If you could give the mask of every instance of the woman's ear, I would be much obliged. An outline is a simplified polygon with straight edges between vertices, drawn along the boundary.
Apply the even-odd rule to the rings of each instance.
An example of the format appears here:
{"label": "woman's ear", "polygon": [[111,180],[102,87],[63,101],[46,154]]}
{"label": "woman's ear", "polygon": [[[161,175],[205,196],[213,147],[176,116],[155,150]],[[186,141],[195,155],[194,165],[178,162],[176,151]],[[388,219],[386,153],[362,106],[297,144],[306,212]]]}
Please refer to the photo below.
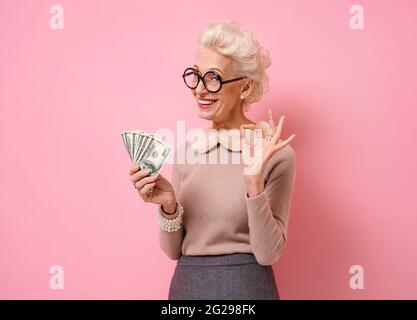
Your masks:
{"label": "woman's ear", "polygon": [[252,79],[245,79],[245,82],[242,88],[241,95],[242,93],[245,97],[246,98],[251,94],[254,84],[254,80]]}

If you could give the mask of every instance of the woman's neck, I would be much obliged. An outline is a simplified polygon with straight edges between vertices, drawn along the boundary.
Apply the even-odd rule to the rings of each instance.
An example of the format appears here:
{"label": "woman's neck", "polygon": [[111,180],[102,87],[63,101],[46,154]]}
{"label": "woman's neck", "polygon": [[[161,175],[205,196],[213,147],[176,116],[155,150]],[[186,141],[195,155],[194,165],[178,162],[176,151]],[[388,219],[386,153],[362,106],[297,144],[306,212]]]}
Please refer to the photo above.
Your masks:
{"label": "woman's neck", "polygon": [[246,124],[256,124],[256,123],[246,117],[242,110],[241,110],[235,114],[234,114],[228,119],[223,120],[219,121],[212,121],[212,125],[211,128],[216,129],[224,129],[228,130],[235,129],[240,129],[241,125]]}

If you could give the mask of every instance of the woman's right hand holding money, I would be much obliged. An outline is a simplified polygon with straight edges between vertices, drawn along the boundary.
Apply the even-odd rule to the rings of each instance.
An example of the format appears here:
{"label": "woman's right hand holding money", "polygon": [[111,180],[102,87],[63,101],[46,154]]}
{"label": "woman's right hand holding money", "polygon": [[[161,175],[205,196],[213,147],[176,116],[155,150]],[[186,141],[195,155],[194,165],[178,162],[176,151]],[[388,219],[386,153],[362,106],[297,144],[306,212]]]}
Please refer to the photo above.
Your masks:
{"label": "woman's right hand holding money", "polygon": [[153,176],[149,176],[149,171],[140,169],[139,166],[136,165],[130,169],[129,172],[130,177],[141,198],[146,202],[154,203],[163,206],[163,211],[169,214],[175,213],[176,209],[176,198],[174,190],[170,182],[166,179],[160,174]]}

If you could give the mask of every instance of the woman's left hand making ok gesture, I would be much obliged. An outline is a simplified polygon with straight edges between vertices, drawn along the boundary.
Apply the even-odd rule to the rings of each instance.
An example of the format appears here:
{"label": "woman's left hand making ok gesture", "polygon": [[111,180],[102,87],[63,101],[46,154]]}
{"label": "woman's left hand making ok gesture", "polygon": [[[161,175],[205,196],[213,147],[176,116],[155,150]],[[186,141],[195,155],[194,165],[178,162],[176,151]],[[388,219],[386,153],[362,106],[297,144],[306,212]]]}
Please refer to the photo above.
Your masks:
{"label": "woman's left hand making ok gesture", "polygon": [[244,171],[245,179],[257,179],[262,177],[262,172],[266,164],[273,154],[283,148],[293,140],[296,136],[296,134],[292,134],[289,138],[284,141],[279,141],[282,130],[285,115],[281,116],[278,124],[276,127],[271,109],[268,113],[269,119],[268,125],[260,127],[255,124],[248,124],[242,125],[240,129],[241,133],[242,154],[242,158],[244,166]]}

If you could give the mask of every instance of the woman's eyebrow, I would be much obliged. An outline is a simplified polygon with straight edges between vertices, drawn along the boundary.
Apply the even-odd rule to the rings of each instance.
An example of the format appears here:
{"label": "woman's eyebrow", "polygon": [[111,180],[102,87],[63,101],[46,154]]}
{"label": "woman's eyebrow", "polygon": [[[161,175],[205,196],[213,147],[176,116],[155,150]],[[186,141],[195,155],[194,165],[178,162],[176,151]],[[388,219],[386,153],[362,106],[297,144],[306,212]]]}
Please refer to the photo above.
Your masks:
{"label": "woman's eyebrow", "polygon": [[[216,70],[220,72],[221,73],[223,73],[220,69],[216,68],[210,68],[207,70]],[[192,66],[198,69],[198,66],[196,65]]]}

